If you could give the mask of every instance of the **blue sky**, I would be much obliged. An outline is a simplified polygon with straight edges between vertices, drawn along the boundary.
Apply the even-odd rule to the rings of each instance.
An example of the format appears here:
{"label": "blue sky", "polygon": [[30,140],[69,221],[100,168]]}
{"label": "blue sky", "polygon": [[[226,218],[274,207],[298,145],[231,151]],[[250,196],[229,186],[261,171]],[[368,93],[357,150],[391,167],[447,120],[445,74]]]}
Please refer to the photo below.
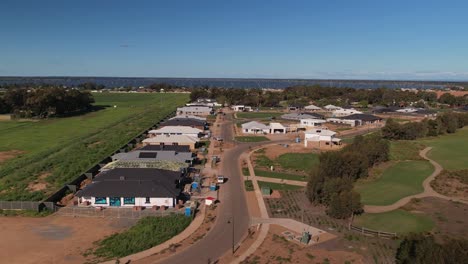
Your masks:
{"label": "blue sky", "polygon": [[0,75],[29,76],[124,76],[147,77],[225,77],[374,79],[461,80],[468,80],[468,1],[399,1],[332,1],[240,1],[203,0],[193,1],[112,1],[108,0],[78,1],[41,1],[1,0],[0,5]]}

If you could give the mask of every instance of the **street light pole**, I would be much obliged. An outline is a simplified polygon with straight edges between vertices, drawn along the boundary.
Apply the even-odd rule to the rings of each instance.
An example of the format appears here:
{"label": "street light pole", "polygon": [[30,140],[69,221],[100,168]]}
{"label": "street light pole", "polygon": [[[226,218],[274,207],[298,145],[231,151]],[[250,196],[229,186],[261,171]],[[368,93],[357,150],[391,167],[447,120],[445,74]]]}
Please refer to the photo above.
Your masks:
{"label": "street light pole", "polygon": [[236,253],[235,252],[235,248],[234,235],[235,232],[233,231],[235,231],[234,226],[234,216],[233,214],[230,220],[228,220],[228,224],[232,224],[232,254]]}

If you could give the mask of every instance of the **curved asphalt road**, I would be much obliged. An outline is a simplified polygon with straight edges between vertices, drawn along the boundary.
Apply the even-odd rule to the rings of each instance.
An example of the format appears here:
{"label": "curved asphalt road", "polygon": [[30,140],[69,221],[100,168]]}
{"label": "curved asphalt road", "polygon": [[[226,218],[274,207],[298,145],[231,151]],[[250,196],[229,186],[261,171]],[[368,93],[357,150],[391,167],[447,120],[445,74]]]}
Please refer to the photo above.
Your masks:
{"label": "curved asphalt road", "polygon": [[[220,202],[219,207],[219,212],[215,224],[205,237],[187,249],[163,261],[163,263],[177,264],[198,263],[212,263],[218,259],[226,252],[232,249],[232,240],[233,236],[232,225],[232,218],[234,215],[234,244],[237,245],[247,231],[250,218],[244,193],[244,187],[241,170],[238,161],[241,154],[252,146],[259,145],[259,143],[252,143],[248,144],[239,144],[233,148],[224,152],[223,159],[223,167],[222,174],[229,180],[220,187],[219,198]],[[228,121],[222,124],[221,135],[226,142],[232,142],[233,136],[232,115],[227,113],[224,119]]]}

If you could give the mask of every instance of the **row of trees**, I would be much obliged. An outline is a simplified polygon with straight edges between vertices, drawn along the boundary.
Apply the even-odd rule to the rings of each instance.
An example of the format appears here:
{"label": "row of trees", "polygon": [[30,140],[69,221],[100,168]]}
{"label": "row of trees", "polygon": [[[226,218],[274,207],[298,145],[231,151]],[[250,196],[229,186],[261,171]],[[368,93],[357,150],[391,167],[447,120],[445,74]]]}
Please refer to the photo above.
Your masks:
{"label": "row of trees", "polygon": [[217,99],[218,102],[232,104],[243,104],[256,107],[261,106],[276,106],[282,101],[287,101],[289,105],[302,106],[308,105],[310,101],[314,101],[317,105],[322,106],[329,104],[334,104],[340,106],[344,106],[348,105],[352,102],[356,102],[365,107],[370,104],[376,105],[397,106],[409,106],[412,102],[415,107],[424,107],[428,104],[434,104],[439,103],[448,104],[452,106],[460,106],[468,104],[468,97],[456,97],[447,93],[437,99],[437,94],[433,92],[419,91],[417,92],[383,88],[373,89],[364,89],[323,87],[318,84],[313,86],[295,86],[276,91],[263,91],[259,89],[225,89],[213,87],[211,88],[205,87],[192,89],[191,98],[193,100],[200,98],[208,98]]}
{"label": "row of trees", "polygon": [[339,151],[321,153],[319,157],[320,162],[318,168],[312,171],[310,179],[307,186],[307,193],[309,200],[313,203],[328,206],[327,213],[331,216],[337,218],[348,218],[354,213],[362,213],[362,205],[360,201],[360,196],[357,192],[353,191],[353,184],[357,179],[367,177],[369,168],[373,166],[389,159],[389,143],[376,133],[365,137],[361,136],[357,136],[352,144],[348,145]]}
{"label": "row of trees", "polygon": [[435,120],[426,119],[420,122],[411,122],[400,124],[392,119],[388,119],[385,126],[382,129],[382,136],[387,139],[394,140],[413,140],[428,136],[436,136],[448,133],[455,133],[457,129],[461,128],[468,125],[468,114],[448,112],[440,115]]}
{"label": "row of trees", "polygon": [[410,235],[401,242],[396,254],[396,264],[413,264],[436,263],[444,264],[461,263],[466,263],[468,256],[468,240],[464,239],[449,239],[443,243],[437,243],[432,235],[428,235],[419,234],[415,235]]}
{"label": "row of trees", "polygon": [[37,117],[42,118],[52,116],[59,116],[68,114],[79,111],[86,111],[90,109],[94,100],[92,96],[89,92],[70,89],[66,89],[58,87],[47,87],[49,88],[28,89],[22,88],[14,89],[10,89],[0,97],[0,113],[12,113],[18,116],[25,117]]}

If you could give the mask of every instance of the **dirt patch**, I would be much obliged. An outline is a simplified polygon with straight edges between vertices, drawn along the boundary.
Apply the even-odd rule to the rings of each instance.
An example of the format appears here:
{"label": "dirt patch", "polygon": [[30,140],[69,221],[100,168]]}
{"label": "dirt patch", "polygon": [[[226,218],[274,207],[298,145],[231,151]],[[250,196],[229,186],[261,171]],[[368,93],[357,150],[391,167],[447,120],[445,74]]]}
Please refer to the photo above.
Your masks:
{"label": "dirt patch", "polygon": [[468,237],[468,229],[466,228],[468,221],[466,217],[468,214],[468,205],[461,203],[449,201],[443,199],[432,197],[426,197],[428,198],[414,199],[409,203],[403,207],[403,209],[414,212],[421,212],[431,217],[436,225],[433,232],[439,239],[448,236],[464,238]]}
{"label": "dirt patch", "polygon": [[25,264],[34,263],[42,264],[55,263],[84,263],[86,259],[80,254],[92,246],[92,243],[116,232],[119,232],[134,224],[134,220],[93,218],[75,218],[52,215],[47,217],[41,218],[13,217],[0,217],[0,232],[3,236],[0,240],[0,258],[2,263],[21,263]]}
{"label": "dirt patch", "polygon": [[32,191],[40,191],[44,190],[48,187],[48,183],[46,182],[46,178],[52,174],[49,172],[45,172],[43,173],[37,177],[37,179],[32,182],[31,181],[28,185],[28,189]]}
{"label": "dirt patch", "polygon": [[261,217],[260,210],[258,204],[258,202],[256,198],[255,191],[249,191],[245,193],[245,194],[247,201],[248,208],[250,216],[253,217]]}
{"label": "dirt patch", "polygon": [[280,226],[274,225],[270,225],[269,232],[265,240],[255,253],[242,263],[344,263],[347,261],[351,263],[364,263],[363,257],[357,253],[342,251],[334,251],[321,249],[311,246],[306,247],[297,243],[286,240],[281,233],[288,230]]}
{"label": "dirt patch", "polygon": [[459,198],[464,200],[468,200],[468,170],[462,170],[460,171],[445,171],[436,177],[434,181],[431,182],[431,187],[437,192],[450,197],[454,197]]}
{"label": "dirt patch", "polygon": [[0,164],[8,160],[16,157],[20,155],[25,153],[25,151],[17,150],[12,150],[8,151],[4,151],[0,152]]}

